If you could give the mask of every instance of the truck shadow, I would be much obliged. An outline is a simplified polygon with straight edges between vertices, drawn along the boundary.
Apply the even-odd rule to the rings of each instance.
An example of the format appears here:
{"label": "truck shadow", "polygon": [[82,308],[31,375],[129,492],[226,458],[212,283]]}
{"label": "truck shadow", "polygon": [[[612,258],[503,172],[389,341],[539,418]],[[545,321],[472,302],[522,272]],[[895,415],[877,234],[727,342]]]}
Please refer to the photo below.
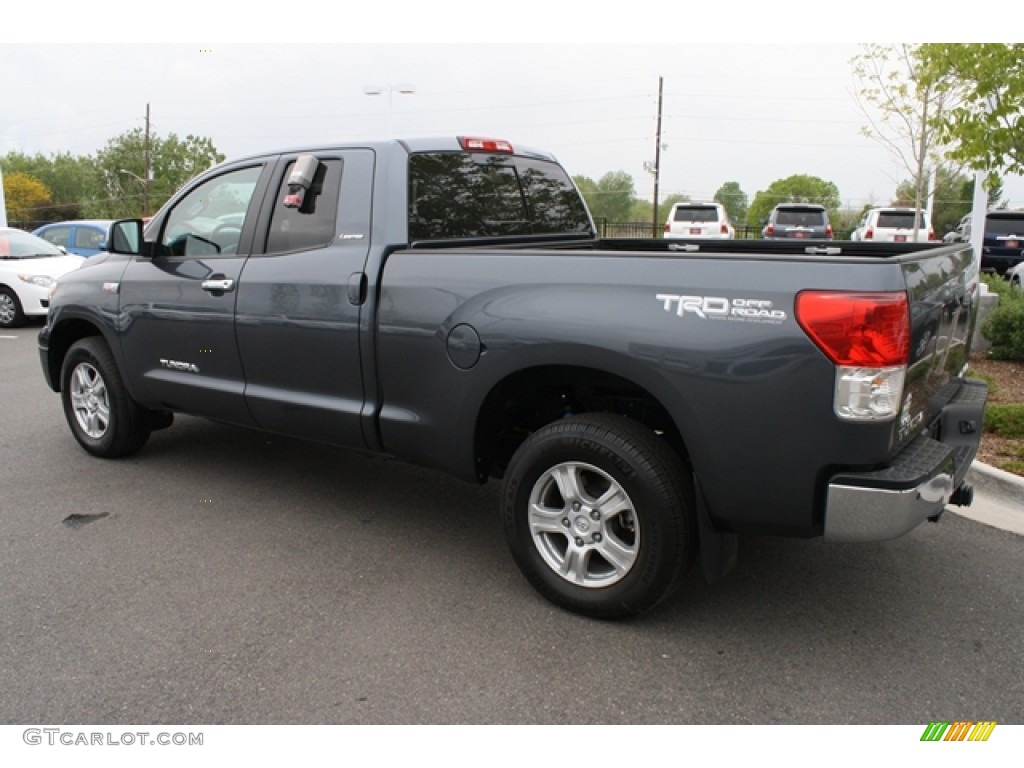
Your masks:
{"label": "truck shadow", "polygon": [[[220,494],[220,512],[256,523],[266,514],[310,516],[343,532],[360,527],[363,547],[379,541],[381,558],[389,557],[397,536],[419,558],[435,561],[435,570],[470,585],[484,573],[510,591],[508,599],[531,601],[571,623],[590,622],[547,605],[523,580],[507,552],[498,507],[498,482],[479,486],[403,462],[179,416],[175,427],[155,434],[140,456],[130,461],[157,470],[164,468],[207,493]],[[800,540],[753,536],[741,537],[737,568],[717,584],[707,585],[696,566],[687,576],[681,590],[649,614],[618,625],[646,632],[662,629],[700,634],[702,625],[727,626],[739,636],[756,636],[768,626],[791,636],[827,638],[838,649],[876,634],[912,636],[932,631],[937,615],[952,623],[985,620],[963,595],[992,591],[984,573],[969,565],[987,557],[980,544],[960,533],[980,525],[948,513],[938,525],[927,524],[899,539],[872,544],[836,545],[818,539]],[[345,545],[324,539],[317,548]]]}

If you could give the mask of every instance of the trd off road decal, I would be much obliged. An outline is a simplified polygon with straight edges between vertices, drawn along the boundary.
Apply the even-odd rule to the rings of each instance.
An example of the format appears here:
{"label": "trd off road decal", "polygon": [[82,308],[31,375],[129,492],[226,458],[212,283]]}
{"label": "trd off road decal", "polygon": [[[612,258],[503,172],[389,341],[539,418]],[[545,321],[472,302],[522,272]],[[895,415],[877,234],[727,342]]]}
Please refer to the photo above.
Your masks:
{"label": "trd off road decal", "polygon": [[662,304],[665,311],[681,317],[690,314],[702,320],[710,319],[779,324],[787,319],[786,311],[774,308],[772,300],[681,295],[658,293],[655,298]]}

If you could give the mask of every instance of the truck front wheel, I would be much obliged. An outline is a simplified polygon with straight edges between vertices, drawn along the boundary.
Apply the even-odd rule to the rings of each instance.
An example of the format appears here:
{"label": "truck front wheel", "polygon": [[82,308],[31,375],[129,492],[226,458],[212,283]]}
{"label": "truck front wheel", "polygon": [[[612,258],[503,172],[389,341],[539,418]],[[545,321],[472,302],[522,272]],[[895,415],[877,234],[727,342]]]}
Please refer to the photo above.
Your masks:
{"label": "truck front wheel", "polygon": [[512,555],[526,578],[545,597],[568,610],[599,619],[621,618],[649,610],[670,594],[693,563],[696,551],[696,530],[693,488],[690,476],[674,452],[652,430],[628,418],[612,414],[587,414],[551,424],[534,433],[516,451],[506,473],[502,493],[504,525]]}
{"label": "truck front wheel", "polygon": [[152,426],[150,413],[132,400],[121,378],[112,354],[104,341],[98,337],[86,337],[74,343],[65,356],[61,376],[61,396],[66,419],[75,438],[91,454],[105,458],[114,458],[128,455],[139,450],[148,439]]}

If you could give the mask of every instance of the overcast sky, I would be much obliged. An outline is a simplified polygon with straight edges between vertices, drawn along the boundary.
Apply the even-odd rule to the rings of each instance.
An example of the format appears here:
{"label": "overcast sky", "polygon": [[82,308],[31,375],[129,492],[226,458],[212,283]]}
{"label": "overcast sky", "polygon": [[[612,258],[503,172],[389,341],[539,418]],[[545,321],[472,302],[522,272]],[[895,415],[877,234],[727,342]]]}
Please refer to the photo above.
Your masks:
{"label": "overcast sky", "polygon": [[[398,135],[477,134],[552,151],[570,172],[596,178],[611,170],[631,173],[639,197],[652,198],[653,177],[643,169],[655,156],[659,77],[663,78],[661,197],[674,193],[709,199],[724,182],[736,180],[751,199],[776,179],[808,173],[836,183],[845,205],[885,204],[908,173],[882,146],[860,134],[866,119],[859,109],[850,59],[861,50],[856,42],[819,42],[842,21],[828,18],[820,5],[793,3],[793,21],[785,21],[786,2],[740,26],[725,7],[693,15],[684,3],[599,7],[572,2],[549,8],[538,2],[486,6],[485,16],[476,20],[470,3],[383,7],[381,13],[339,11],[347,4],[249,4],[254,19],[270,8],[274,23],[237,24],[237,18],[211,17],[201,3],[177,2],[175,12],[140,20],[138,4],[110,3],[110,17],[95,14],[96,6],[43,35],[37,19],[22,20],[29,37],[0,32],[3,107],[0,111],[0,152],[92,154],[118,133],[143,126],[148,103],[155,133],[208,136],[227,157],[297,144]],[[1013,205],[1024,207],[1024,181],[1007,177],[1004,187]],[[133,29],[110,23],[123,7]],[[368,85],[393,89],[390,95],[365,95]],[[638,28],[651,25],[650,41],[640,42]],[[195,29],[210,38],[189,43]],[[393,90],[407,85],[416,91],[407,95]],[[567,9],[586,6],[586,15]]]}

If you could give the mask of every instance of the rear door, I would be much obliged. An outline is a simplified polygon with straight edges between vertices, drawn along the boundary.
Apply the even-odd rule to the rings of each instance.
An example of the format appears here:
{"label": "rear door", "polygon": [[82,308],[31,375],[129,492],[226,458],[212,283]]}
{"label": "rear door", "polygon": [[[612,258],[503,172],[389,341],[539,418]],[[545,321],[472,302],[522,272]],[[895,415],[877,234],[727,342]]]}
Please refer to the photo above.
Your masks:
{"label": "rear door", "polygon": [[251,247],[258,205],[269,178],[272,158],[226,168],[197,181],[161,217],[153,257],[136,257],[128,264],[119,285],[109,288],[120,292],[120,338],[130,386],[137,400],[151,407],[160,407],[244,425],[253,423],[244,401],[244,378],[234,332],[234,311],[239,277]]}
{"label": "rear door", "polygon": [[319,150],[315,175],[300,207],[296,207],[288,181],[299,155],[283,155],[274,171],[271,190],[260,216],[256,246],[241,275],[236,315],[236,331],[241,362],[246,373],[246,402],[258,426],[276,432],[357,448],[365,447],[359,420],[364,398],[361,353],[360,317],[367,283],[363,272],[370,244],[371,204],[374,156],[370,149]]}

